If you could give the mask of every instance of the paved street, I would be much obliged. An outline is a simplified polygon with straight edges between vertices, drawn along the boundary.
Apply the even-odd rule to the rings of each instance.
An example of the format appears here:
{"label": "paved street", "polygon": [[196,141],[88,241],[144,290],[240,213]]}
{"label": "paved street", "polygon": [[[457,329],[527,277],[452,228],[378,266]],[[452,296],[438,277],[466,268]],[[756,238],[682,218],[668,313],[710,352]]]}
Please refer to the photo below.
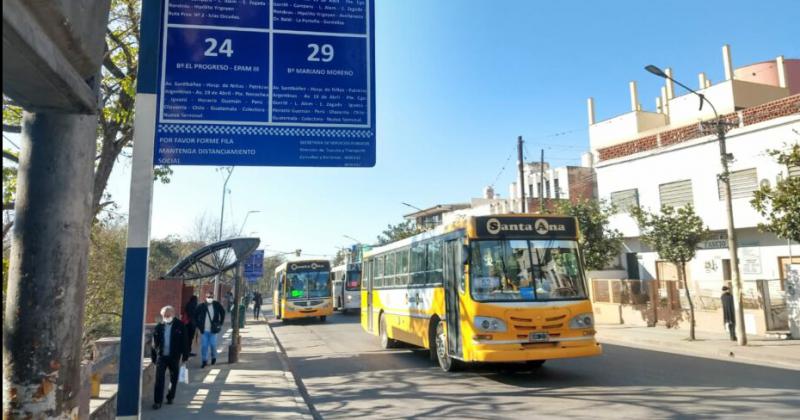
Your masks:
{"label": "paved street", "polygon": [[678,355],[611,345],[605,345],[605,355],[596,358],[556,361],[549,361],[540,371],[516,373],[502,365],[483,366],[454,374],[446,374],[428,359],[426,352],[412,349],[380,350],[377,338],[363,332],[357,315],[342,315],[337,313],[324,323],[314,320],[285,324],[273,320],[271,324],[288,355],[291,365],[306,387],[314,408],[323,418],[375,418],[388,419],[418,417],[439,418],[521,418],[549,416],[649,418],[730,417],[762,418],[795,417],[800,407],[800,375],[795,371]]}

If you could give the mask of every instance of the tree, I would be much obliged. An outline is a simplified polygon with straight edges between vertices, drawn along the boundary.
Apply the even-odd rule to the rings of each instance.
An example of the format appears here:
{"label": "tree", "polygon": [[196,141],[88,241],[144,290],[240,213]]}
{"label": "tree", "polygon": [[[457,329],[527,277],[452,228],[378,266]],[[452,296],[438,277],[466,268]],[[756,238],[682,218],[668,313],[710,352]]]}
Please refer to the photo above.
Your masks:
{"label": "tree", "polygon": [[692,204],[676,209],[669,206],[662,206],[660,214],[652,213],[637,207],[632,208],[631,212],[640,228],[642,241],[652,247],[658,254],[661,259],[674,263],[677,268],[679,280],[683,285],[690,310],[690,329],[689,340],[695,340],[695,320],[694,307],[687,281],[685,267],[686,263],[694,258],[698,244],[706,238],[709,232],[702,219],[695,213]]}
{"label": "tree", "polygon": [[[141,0],[112,0],[111,8],[106,33],[106,43],[101,72],[99,125],[95,141],[97,149],[92,196],[92,206],[95,216],[115,202],[105,190],[113,168],[120,157],[129,157],[133,139],[134,102],[140,37],[140,20]],[[19,133],[22,111],[9,98],[3,97],[3,133]],[[155,179],[161,182],[168,183],[172,174],[171,168],[163,166],[155,167]],[[6,206],[6,192],[11,191],[6,186],[16,182],[15,172],[7,178],[4,164],[3,184],[4,188],[4,210]]]}
{"label": "tree", "polygon": [[394,225],[389,224],[385,230],[377,238],[378,244],[382,245],[403,239],[417,234],[426,231],[427,229],[416,226],[410,219]]}
{"label": "tree", "polygon": [[345,248],[339,248],[336,253],[333,260],[332,261],[332,266],[337,266],[343,264],[347,261],[347,257],[349,253],[349,249]]}
{"label": "tree", "polygon": [[[779,180],[774,187],[763,185],[755,192],[750,204],[766,219],[766,223],[759,223],[758,228],[764,232],[771,232],[782,238],[800,242],[800,176],[795,175]],[[771,156],[775,157],[777,162],[789,169],[793,167],[800,168],[800,143],[796,143],[783,150],[773,150],[767,151]]]}
{"label": "tree", "polygon": [[271,280],[272,281],[275,269],[284,262],[286,261],[285,255],[280,254],[276,254],[278,255],[265,256],[263,266],[263,270],[264,274],[262,283],[259,286],[260,290],[268,293],[272,292]]}
{"label": "tree", "polygon": [[616,207],[604,201],[592,200],[588,199],[574,203],[567,201],[560,202],[556,207],[559,214],[567,215],[577,218],[580,231],[579,245],[582,249],[587,270],[601,270],[605,268],[611,259],[619,255],[622,247],[622,234],[618,230],[609,228],[609,219],[616,211]]}
{"label": "tree", "polygon": [[99,222],[92,227],[86,295],[85,301],[89,303],[86,308],[83,326],[82,346],[86,352],[94,340],[103,337],[119,336],[121,327],[122,297],[127,228],[123,220],[112,219]]}

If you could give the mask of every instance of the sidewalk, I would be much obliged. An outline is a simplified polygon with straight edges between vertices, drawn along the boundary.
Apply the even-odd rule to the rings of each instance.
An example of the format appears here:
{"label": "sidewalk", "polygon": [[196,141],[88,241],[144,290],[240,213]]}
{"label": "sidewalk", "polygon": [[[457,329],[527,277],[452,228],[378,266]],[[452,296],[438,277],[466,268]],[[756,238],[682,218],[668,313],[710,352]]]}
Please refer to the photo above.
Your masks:
{"label": "sidewalk", "polygon": [[748,346],[741,347],[730,340],[727,334],[710,333],[701,331],[696,332],[697,341],[688,341],[688,329],[670,329],[663,327],[639,327],[620,325],[597,325],[597,339],[602,343],[687,355],[787,369],[800,370],[800,340],[788,340],[766,339],[760,336],[748,336]]}
{"label": "sidewalk", "polygon": [[173,405],[164,404],[159,410],[152,410],[152,396],[146,398],[142,408],[142,418],[171,420],[212,418],[217,419],[312,419],[308,408],[297,389],[293,376],[289,372],[265,320],[253,321],[249,310],[246,326],[241,332],[241,350],[238,364],[227,364],[231,330],[227,331],[219,340],[217,364],[200,370],[200,356],[192,357],[188,363],[190,384],[179,383],[176,397]]}

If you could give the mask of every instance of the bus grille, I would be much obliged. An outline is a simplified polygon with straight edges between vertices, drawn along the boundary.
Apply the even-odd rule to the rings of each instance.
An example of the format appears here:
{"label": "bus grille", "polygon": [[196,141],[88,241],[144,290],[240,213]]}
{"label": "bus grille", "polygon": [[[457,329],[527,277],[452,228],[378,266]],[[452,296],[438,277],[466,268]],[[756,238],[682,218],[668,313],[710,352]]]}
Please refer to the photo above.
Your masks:
{"label": "bus grille", "polygon": [[309,301],[298,301],[294,302],[295,305],[305,307],[310,306],[314,306],[318,305],[322,303],[322,300],[313,300]]}

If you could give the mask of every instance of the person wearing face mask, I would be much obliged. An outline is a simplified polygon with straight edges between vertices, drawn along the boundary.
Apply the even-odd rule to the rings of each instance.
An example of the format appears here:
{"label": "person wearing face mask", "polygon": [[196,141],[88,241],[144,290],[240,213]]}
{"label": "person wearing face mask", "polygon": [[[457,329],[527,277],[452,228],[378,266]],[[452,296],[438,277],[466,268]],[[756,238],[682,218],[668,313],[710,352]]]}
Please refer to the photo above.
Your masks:
{"label": "person wearing face mask", "polygon": [[189,348],[186,331],[183,323],[175,319],[175,312],[173,307],[168,305],[161,309],[162,321],[157,324],[154,330],[151,348],[151,358],[156,367],[155,393],[153,409],[160,409],[164,395],[165,374],[169,369],[170,377],[170,385],[167,395],[167,404],[171,404],[175,396],[181,364],[187,362],[189,355]]}
{"label": "person wearing face mask", "polygon": [[195,326],[200,332],[201,358],[202,361],[201,368],[205,368],[208,365],[209,355],[213,366],[216,362],[216,351],[217,335],[221,330],[225,317],[225,310],[221,304],[213,299],[213,294],[207,293],[205,302],[197,306],[195,313]]}

